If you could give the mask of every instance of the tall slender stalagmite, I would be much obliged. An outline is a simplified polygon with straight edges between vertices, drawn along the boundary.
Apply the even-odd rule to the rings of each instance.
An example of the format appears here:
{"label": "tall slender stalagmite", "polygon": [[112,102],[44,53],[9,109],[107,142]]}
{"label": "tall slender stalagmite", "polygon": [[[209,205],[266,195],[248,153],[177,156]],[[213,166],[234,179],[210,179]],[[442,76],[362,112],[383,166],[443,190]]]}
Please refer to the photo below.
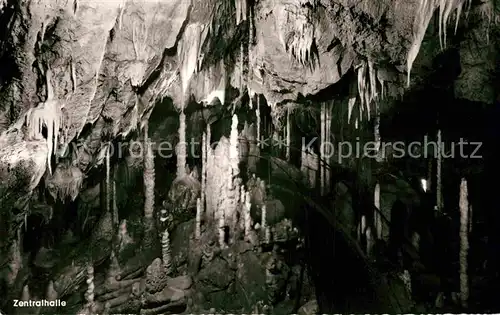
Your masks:
{"label": "tall slender stalagmite", "polygon": [[144,214],[146,219],[151,220],[153,219],[154,207],[154,198],[155,180],[154,157],[151,144],[149,139],[148,132],[148,122],[146,122],[144,128],[144,149],[143,147],[144,155],[144,171],[143,175],[144,185],[145,198],[144,203]]}
{"label": "tall slender stalagmite", "polygon": [[244,215],[244,219],[245,227],[244,237],[247,242],[250,238],[251,224],[251,214],[250,212],[251,208],[250,197],[250,193],[245,191]]}
{"label": "tall slender stalagmite", "polygon": [[118,208],[116,200],[116,182],[113,178],[112,185],[112,198],[113,216],[113,224],[116,228],[118,226],[119,222],[119,217]]}
{"label": "tall slender stalagmite", "polygon": [[290,161],[290,157],[291,141],[291,126],[290,117],[291,119],[290,107],[287,107],[286,126],[286,160],[289,161]]}
{"label": "tall slender stalagmite", "polygon": [[204,213],[205,211],[206,186],[207,164],[207,156],[208,152],[207,147],[207,133],[203,131],[202,138],[202,164],[201,185],[200,199],[201,207],[201,212]]}
{"label": "tall slender stalagmite", "polygon": [[179,141],[176,152],[177,156],[177,177],[181,177],[186,175],[187,148],[186,137],[186,117],[183,109],[179,116],[179,128],[178,133],[179,137]]}
{"label": "tall slender stalagmite", "polygon": [[172,261],[171,250],[170,237],[168,229],[165,229],[165,230],[162,235],[161,246],[162,244],[162,262],[164,267],[167,274],[170,274],[172,271]]}
{"label": "tall slender stalagmite", "polygon": [[23,267],[22,259],[21,240],[21,231],[18,227],[17,234],[17,238],[13,240],[9,250],[9,258],[8,269],[9,271],[7,275],[7,283],[9,286],[14,284],[19,272]]}
{"label": "tall slender stalagmite", "polygon": [[225,248],[226,247],[225,240],[225,213],[222,208],[218,210],[218,233],[219,239],[218,237],[220,249],[221,248]]}
{"label": "tall slender stalagmite", "polygon": [[230,183],[229,187],[233,188],[233,181],[239,174],[239,161],[238,142],[239,144],[238,135],[238,119],[237,114],[233,115],[230,136],[230,147],[229,152],[230,166],[232,170],[232,175],[230,179]]}
{"label": "tall slender stalagmite", "polygon": [[25,286],[24,284],[21,295],[21,300],[24,301],[29,301],[31,298],[31,296],[28,284],[26,284]]}
{"label": "tall slender stalagmite", "polygon": [[261,143],[261,126],[260,107],[260,98],[258,94],[256,99],[257,103],[255,112],[256,116],[257,137],[257,141],[259,148],[262,148]]}
{"label": "tall slender stalagmite", "polygon": [[325,141],[324,145],[325,157],[325,188],[326,192],[330,192],[331,170],[330,165],[332,156],[335,153],[333,144],[331,140],[331,129],[332,115],[333,101],[326,103],[325,114],[325,137],[324,141]]}
{"label": "tall slender stalagmite", "polygon": [[442,143],[441,130],[438,130],[437,137],[437,151],[436,156],[437,160],[436,181],[436,206],[438,211],[441,212],[443,209],[442,184],[442,154],[443,150]]}
{"label": "tall slender stalagmite", "polygon": [[427,185],[427,191],[431,191],[432,189],[433,175],[432,177],[433,171],[433,158],[432,156],[428,156],[428,167],[427,182],[426,187]]}
{"label": "tall slender stalagmite", "polygon": [[87,304],[88,314],[91,315],[95,314],[96,308],[96,306],[94,300],[94,292],[95,288],[94,283],[94,270],[93,265],[89,264],[86,269],[87,275],[87,281],[86,279],[87,286],[87,290],[85,294],[85,296]]}
{"label": "tall slender stalagmite", "polygon": [[201,235],[201,219],[202,211],[201,198],[198,198],[197,201],[196,209],[195,228],[195,239],[198,240],[200,239]]}
{"label": "tall slender stalagmite", "polygon": [[46,294],[45,296],[47,301],[54,301],[58,298],[58,294],[54,287],[54,282],[51,280],[48,285],[47,287]]}
{"label": "tall slender stalagmite", "polygon": [[375,119],[374,134],[374,138],[376,149],[376,161],[378,162],[382,162],[384,153],[381,149],[381,145],[380,126],[380,113],[379,102],[375,100]]}
{"label": "tall slender stalagmite", "polygon": [[325,195],[325,156],[326,156],[324,151],[325,145],[326,139],[325,141],[326,134],[325,125],[326,127],[325,120],[326,106],[325,102],[321,102],[320,119],[320,158],[319,162],[320,174],[320,187],[321,195]]}
{"label": "tall slender stalagmite", "polygon": [[374,196],[374,204],[377,210],[375,211],[374,216],[375,225],[376,231],[376,238],[378,239],[382,239],[383,222],[382,222],[380,202],[380,185],[378,182],[375,187]]}
{"label": "tall slender stalagmite", "polygon": [[461,180],[459,206],[460,210],[460,278],[460,292],[461,302],[463,307],[467,307],[469,295],[468,274],[468,251],[469,247],[468,234],[469,224],[468,220],[469,208],[468,193],[467,182],[464,178]]}
{"label": "tall slender stalagmite", "polygon": [[106,171],[106,175],[105,173],[106,179],[105,189],[106,197],[105,195],[106,205],[106,212],[110,212],[111,210],[111,197],[112,193],[111,172],[111,164],[110,162],[112,150],[112,144],[110,141],[107,146],[106,157],[105,155]]}

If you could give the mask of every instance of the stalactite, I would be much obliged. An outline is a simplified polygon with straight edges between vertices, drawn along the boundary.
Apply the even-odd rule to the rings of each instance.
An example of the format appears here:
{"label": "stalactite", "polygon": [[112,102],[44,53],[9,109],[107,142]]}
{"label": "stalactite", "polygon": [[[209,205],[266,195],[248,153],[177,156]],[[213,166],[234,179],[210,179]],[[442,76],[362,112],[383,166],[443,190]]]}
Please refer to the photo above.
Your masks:
{"label": "stalactite", "polygon": [[[188,92],[190,81],[197,68],[199,51],[201,38],[202,26],[198,23],[190,23],[186,28],[182,40],[179,45],[178,53],[178,57],[180,68],[180,75],[182,83],[182,91],[184,98]],[[186,106],[183,103],[182,106]]]}
{"label": "stalactite", "polygon": [[62,118],[61,110],[57,101],[48,99],[47,101],[38,105],[38,107],[30,109],[26,115],[26,124],[28,132],[28,138],[31,140],[42,140],[44,137],[42,132],[45,125],[47,133],[46,139],[48,151],[47,152],[47,165],[50,175],[52,172],[51,163],[51,159],[58,146],[59,140],[59,130],[62,123]]}
{"label": "stalactite", "polygon": [[420,4],[415,18],[413,36],[413,40],[410,48],[408,52],[407,61],[407,86],[410,87],[410,80],[411,70],[414,62],[418,54],[423,40],[428,26],[431,19],[434,13],[436,6],[436,0],[420,0]]}
{"label": "stalactite", "polygon": [[461,302],[463,307],[467,307],[469,295],[468,272],[468,258],[469,242],[468,237],[469,217],[468,219],[469,208],[468,193],[467,182],[464,178],[461,180],[460,191],[460,198],[459,202],[460,214],[460,292]]}
{"label": "stalactite", "polygon": [[[249,33],[248,37],[247,50],[248,59],[247,80],[247,84],[250,85],[249,82],[252,82],[253,74],[253,69],[251,69],[252,61],[252,49],[254,34],[254,20],[253,11],[251,7],[249,7],[248,10]],[[254,96],[255,93],[251,93],[249,88],[250,103],[250,107],[252,107],[252,100]]]}
{"label": "stalactite", "polygon": [[40,140],[44,138],[42,131],[45,125],[47,133],[46,138],[48,151],[47,152],[47,166],[50,174],[52,173],[51,164],[51,159],[53,155],[57,150],[59,142],[59,131],[62,124],[62,115],[60,103],[55,99],[54,88],[51,82],[52,76],[52,72],[49,68],[46,72],[46,87],[47,97],[45,102],[38,104],[38,106],[29,110],[26,115],[26,124],[28,131],[28,137],[31,139],[35,139]]}
{"label": "stalactite", "polygon": [[[243,41],[240,44],[240,70],[239,95],[242,97],[245,89],[245,49]],[[234,105],[233,110],[233,115],[236,108]],[[246,0],[241,1],[246,2]]]}
{"label": "stalactite", "polygon": [[144,200],[144,215],[147,220],[152,220],[154,212],[154,202],[155,197],[154,193],[155,187],[155,170],[154,157],[151,144],[148,133],[148,122],[145,123],[144,130],[144,172],[143,174],[145,199]]}
{"label": "stalactite", "polygon": [[247,17],[247,0],[235,0],[236,16],[236,24],[239,25],[242,21],[246,21]]}
{"label": "stalactite", "polygon": [[374,214],[375,222],[376,234],[376,238],[380,240],[382,237],[383,224],[381,215],[380,196],[380,185],[378,182],[375,186],[374,199],[374,203],[376,210]]}
{"label": "stalactite", "polygon": [[245,199],[244,212],[244,220],[245,228],[244,237],[246,241],[250,241],[251,221],[251,215],[250,210],[251,212],[250,194],[249,192],[245,192],[245,196],[244,201]]}
{"label": "stalactite", "polygon": [[442,154],[443,150],[442,145],[441,130],[438,130],[437,137],[437,152],[436,159],[437,157],[436,178],[436,204],[438,211],[442,211],[444,204],[443,206],[442,191]]}
{"label": "stalactite", "polygon": [[200,239],[201,235],[201,217],[202,213],[201,198],[198,198],[197,201],[196,209],[195,234],[195,239],[198,240]]}
{"label": "stalactite", "polygon": [[86,269],[87,275],[87,281],[86,279],[87,287],[87,292],[86,290],[85,296],[87,304],[88,314],[91,315],[95,314],[96,304],[95,306],[94,297],[94,292],[95,288],[94,283],[94,270],[93,266],[89,264]]}
{"label": "stalactite", "polygon": [[50,301],[54,301],[58,298],[58,294],[54,287],[54,282],[51,280],[48,285],[47,287],[46,294],[46,300]]}
{"label": "stalactite", "polygon": [[413,39],[409,52],[408,50],[407,65],[407,86],[410,86],[410,75],[413,64],[418,54],[427,29],[430,21],[437,7],[439,7],[439,34],[440,44],[443,49],[446,45],[446,30],[451,12],[456,11],[455,33],[457,30],[459,21],[464,4],[467,3],[470,10],[471,0],[421,0],[415,19],[413,34]]}
{"label": "stalactite", "polygon": [[179,131],[178,129],[179,142],[177,146],[177,176],[178,178],[182,177],[186,175],[187,148],[186,137],[186,117],[184,111],[182,111],[179,116]]}

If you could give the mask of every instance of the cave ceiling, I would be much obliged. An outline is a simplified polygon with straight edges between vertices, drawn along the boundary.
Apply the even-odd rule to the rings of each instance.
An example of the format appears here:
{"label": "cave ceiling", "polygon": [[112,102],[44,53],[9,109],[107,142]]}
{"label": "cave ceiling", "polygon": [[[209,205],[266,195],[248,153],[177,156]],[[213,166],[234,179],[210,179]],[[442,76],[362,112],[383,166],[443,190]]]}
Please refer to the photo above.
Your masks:
{"label": "cave ceiling", "polygon": [[[209,105],[216,96],[224,106],[232,102],[227,93],[230,87],[248,95],[262,94],[272,108],[317,94],[337,83],[350,72],[357,73],[357,84],[364,82],[372,96],[383,93],[387,98],[396,98],[425,81],[432,69],[432,60],[447,46],[459,49],[462,70],[454,86],[457,97],[490,104],[495,97],[492,77],[497,63],[496,34],[497,13],[493,2],[417,0],[359,0],[261,0],[254,3],[210,0],[127,0],[63,0],[15,1],[2,0],[0,4],[2,29],[2,62],[5,66],[1,73],[0,108],[0,148],[1,172],[7,176],[23,176],[9,171],[17,165],[28,165],[33,168],[26,180],[31,188],[36,185],[48,166],[43,156],[65,148],[71,141],[87,141],[86,150],[78,153],[75,164],[85,171],[99,153],[99,146],[92,143],[127,135],[147,120],[154,106],[161,106],[164,99],[170,99],[180,112],[190,100]],[[43,119],[46,126],[51,125],[58,137],[53,147],[27,140],[26,122],[34,117]],[[457,19],[460,38],[453,31]],[[358,91],[361,101],[366,96]],[[446,42],[440,47],[445,34]]]}

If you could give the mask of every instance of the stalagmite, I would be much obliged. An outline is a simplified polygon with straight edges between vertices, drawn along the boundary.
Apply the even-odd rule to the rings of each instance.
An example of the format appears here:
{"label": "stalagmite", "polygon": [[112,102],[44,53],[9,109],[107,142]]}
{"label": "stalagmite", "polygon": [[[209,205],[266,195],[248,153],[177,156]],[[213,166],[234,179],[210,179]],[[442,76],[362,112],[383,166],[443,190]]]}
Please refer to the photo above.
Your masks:
{"label": "stalagmite", "polygon": [[46,296],[46,300],[50,301],[54,301],[58,298],[58,294],[54,287],[54,282],[51,280],[48,285],[47,287]]}
{"label": "stalagmite", "polygon": [[374,136],[376,155],[376,161],[380,163],[383,159],[383,155],[384,153],[382,149],[381,151],[381,146],[380,125],[380,111],[379,102],[376,102],[375,107],[375,117]]}
{"label": "stalagmite", "polygon": [[116,182],[113,178],[113,191],[112,196],[113,214],[113,225],[116,227],[119,223],[119,216],[117,203],[116,187]]}
{"label": "stalagmite", "polygon": [[440,212],[443,210],[442,187],[442,155],[443,149],[442,144],[443,146],[441,135],[441,130],[438,130],[437,137],[437,151],[436,156],[437,160],[436,175],[436,206],[438,211]]}
{"label": "stalagmite", "polygon": [[202,213],[201,198],[198,198],[197,201],[196,210],[195,235],[195,239],[198,240],[200,239],[201,235],[201,217]]}
{"label": "stalagmite", "polygon": [[325,104],[324,102],[321,103],[320,118],[320,162],[319,160],[320,166],[320,187],[321,195],[325,195],[325,154],[324,150],[325,146],[326,131],[325,128],[326,124],[325,123],[325,115],[326,111]]}
{"label": "stalagmite", "polygon": [[24,301],[29,301],[31,298],[30,292],[28,284],[27,284],[23,286],[23,288],[21,296],[21,300]]}
{"label": "stalagmite", "polygon": [[87,307],[89,314],[90,315],[91,315],[95,314],[95,310],[96,306],[94,300],[94,292],[95,288],[94,283],[94,269],[92,265],[88,265],[86,270],[87,274],[87,281],[86,279],[87,286],[87,290],[85,294],[86,301],[87,303]]}
{"label": "stalagmite", "polygon": [[463,178],[461,181],[460,190],[459,209],[460,208],[460,272],[460,295],[461,299],[462,307],[467,307],[469,295],[468,272],[468,259],[469,241],[468,241],[469,217],[468,219],[469,207],[467,181]]}
{"label": "stalagmite", "polygon": [[370,227],[367,227],[366,232],[366,252],[368,257],[372,256],[372,252],[375,241],[373,235],[372,236],[372,231]]}
{"label": "stalagmite", "polygon": [[412,235],[411,241],[413,246],[417,252],[418,254],[420,250],[420,234],[418,232],[414,231]]}
{"label": "stalagmite", "polygon": [[111,184],[111,165],[110,161],[112,152],[112,144],[108,142],[107,149],[105,159],[106,170],[104,171],[106,172],[105,176],[106,176],[105,191],[106,197],[105,195],[106,205],[105,211],[110,213],[111,205],[112,186]]}
{"label": "stalagmite", "polygon": [[332,115],[333,101],[325,103],[324,122],[324,139],[322,149],[324,152],[324,188],[326,194],[330,191],[331,171],[330,165],[333,154],[334,147],[331,141],[331,129]]}
{"label": "stalagmite", "polygon": [[201,190],[200,194],[201,202],[201,212],[204,213],[205,211],[206,186],[207,164],[207,156],[208,152],[207,147],[208,146],[207,141],[207,133],[203,131],[202,138],[202,164],[201,185]]}
{"label": "stalagmite", "polygon": [[472,205],[469,205],[469,218],[468,216],[469,223],[468,232],[470,233],[472,232],[473,224],[473,210]]}
{"label": "stalagmite", "polygon": [[184,111],[182,111],[179,116],[179,128],[178,133],[179,137],[179,141],[176,152],[177,156],[177,176],[178,178],[182,177],[186,175],[187,148],[186,137],[186,117]]}
{"label": "stalagmite", "polygon": [[172,272],[172,260],[171,253],[170,240],[170,236],[167,228],[163,233],[161,242],[162,246],[162,262],[166,272],[169,274]]}
{"label": "stalagmite", "polygon": [[19,229],[17,233],[18,234],[16,240],[15,238],[10,246],[9,255],[10,260],[8,266],[9,271],[7,277],[7,284],[10,286],[14,284],[16,279],[19,272],[23,267],[22,261],[21,246],[21,232]]}
{"label": "stalagmite", "polygon": [[[239,165],[238,138],[238,119],[237,114],[233,115],[230,136],[230,148],[229,155],[232,172],[232,175],[231,182],[235,177],[239,175],[239,168],[238,163]],[[229,186],[232,187],[232,184]]]}
{"label": "stalagmite", "polygon": [[366,228],[366,217],[363,215],[361,218],[361,219],[358,226],[358,242],[361,242],[365,234]]}
{"label": "stalagmite", "polygon": [[380,240],[382,237],[383,224],[381,215],[380,198],[380,185],[378,182],[375,187],[374,196],[374,203],[376,210],[374,214],[374,218],[376,231],[376,238]]}
{"label": "stalagmite", "polygon": [[218,233],[219,239],[218,237],[220,249],[221,248],[225,248],[225,215],[224,210],[220,207],[219,206],[218,215]]}
{"label": "stalagmite", "polygon": [[155,187],[155,172],[154,157],[150,140],[148,134],[148,123],[146,122],[144,129],[144,172],[143,174],[145,199],[144,200],[144,214],[146,219],[151,220],[153,219],[154,209],[154,201],[155,197],[154,193]]}
{"label": "stalagmite", "polygon": [[286,123],[286,160],[289,161],[290,161],[291,140],[291,120],[290,122],[291,116],[290,109],[288,106],[287,110]]}
{"label": "stalagmite", "polygon": [[114,250],[111,251],[110,259],[110,263],[107,274],[107,281],[110,282],[114,282],[116,281],[116,277],[120,274],[121,269],[117,258]]}
{"label": "stalagmite", "polygon": [[249,192],[245,192],[245,199],[244,214],[245,230],[244,237],[246,241],[250,241],[250,234],[252,222],[251,221],[251,215],[250,210],[251,212],[250,194]]}
{"label": "stalagmite", "polygon": [[261,97],[257,96],[257,104],[255,112],[256,116],[257,137],[257,141],[259,149],[260,148],[262,148],[261,143],[262,139],[261,138],[261,126],[260,107],[260,98]]}
{"label": "stalagmite", "polygon": [[267,227],[264,229],[265,236],[264,237],[264,243],[267,244],[271,243],[271,239],[272,237],[271,232],[271,228],[269,226],[265,226]]}
{"label": "stalagmite", "polygon": [[267,226],[267,220],[266,215],[267,217],[267,212],[266,205],[262,205],[261,214],[261,223],[262,229],[265,229]]}

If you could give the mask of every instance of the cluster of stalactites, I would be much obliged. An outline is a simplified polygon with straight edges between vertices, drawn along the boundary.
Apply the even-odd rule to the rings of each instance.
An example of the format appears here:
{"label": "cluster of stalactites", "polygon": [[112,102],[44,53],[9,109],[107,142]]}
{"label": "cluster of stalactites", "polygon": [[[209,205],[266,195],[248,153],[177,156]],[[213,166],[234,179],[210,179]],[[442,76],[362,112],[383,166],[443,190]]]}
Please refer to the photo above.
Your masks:
{"label": "cluster of stalactites", "polygon": [[379,98],[383,99],[385,95],[384,88],[385,81],[381,77],[377,75],[377,70],[372,60],[363,61],[356,67],[357,75],[357,84],[352,86],[348,103],[348,120],[350,123],[353,110],[356,104],[356,101],[359,97],[359,118],[355,120],[356,128],[365,112],[369,121],[371,119],[371,115],[373,110],[378,108],[373,108],[373,104],[375,104]]}
{"label": "cluster of stalactites", "polygon": [[413,64],[419,52],[422,42],[431,19],[435,11],[439,6],[439,33],[440,43],[442,48],[446,47],[447,28],[450,15],[456,11],[455,33],[458,27],[458,24],[464,5],[468,7],[467,12],[470,8],[471,4],[471,0],[420,0],[420,4],[415,18],[414,27],[413,40],[407,58],[407,71],[408,75],[407,80],[407,85],[410,86],[410,75]]}

